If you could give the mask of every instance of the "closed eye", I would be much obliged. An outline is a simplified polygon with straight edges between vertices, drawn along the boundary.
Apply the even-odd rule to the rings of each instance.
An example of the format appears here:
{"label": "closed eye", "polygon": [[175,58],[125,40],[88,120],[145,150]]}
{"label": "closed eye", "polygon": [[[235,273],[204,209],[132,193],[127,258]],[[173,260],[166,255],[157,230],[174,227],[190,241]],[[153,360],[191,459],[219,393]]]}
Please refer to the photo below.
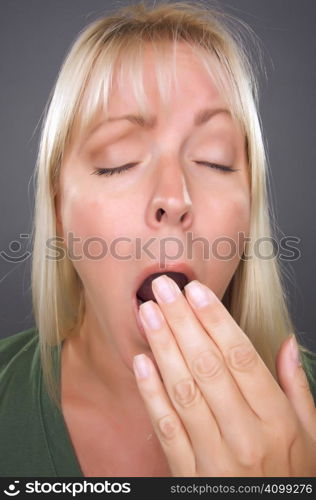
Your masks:
{"label": "closed eye", "polygon": [[125,164],[125,165],[114,168],[97,168],[92,174],[109,176],[116,174],[118,174],[124,171],[128,170],[138,164],[136,163],[128,163],[130,164]]}
{"label": "closed eye", "polygon": [[[119,174],[132,168],[138,164],[136,163],[130,163],[114,168],[97,168],[92,174],[99,175],[111,176],[115,174]],[[228,166],[220,165],[213,163],[205,161],[196,161],[195,163],[206,166],[210,168],[216,169],[226,173],[230,172],[234,172],[238,170],[240,170]]]}
{"label": "closed eye", "polygon": [[205,161],[196,161],[197,164],[204,165],[208,167],[209,168],[217,169],[227,173],[230,172],[234,172],[238,170],[240,170],[228,166],[220,165],[213,163]]}

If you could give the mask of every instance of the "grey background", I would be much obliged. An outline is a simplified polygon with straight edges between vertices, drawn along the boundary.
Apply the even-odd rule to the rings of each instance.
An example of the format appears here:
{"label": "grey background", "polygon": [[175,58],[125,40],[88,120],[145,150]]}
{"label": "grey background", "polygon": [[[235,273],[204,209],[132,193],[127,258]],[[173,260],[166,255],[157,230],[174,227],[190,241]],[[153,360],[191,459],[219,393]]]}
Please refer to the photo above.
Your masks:
{"label": "grey background", "polygon": [[[291,311],[303,345],[316,350],[316,343],[314,291],[315,265],[314,251],[315,247],[314,219],[315,215],[316,139],[315,133],[316,85],[316,44],[315,37],[316,3],[312,0],[230,0],[217,3],[248,23],[263,42],[268,79],[261,78],[261,92],[260,109],[271,169],[272,200],[281,234],[299,237],[301,256],[298,260],[284,264]],[[81,29],[113,5],[126,5],[126,1],[109,2],[102,0],[0,0],[0,24],[1,106],[0,121],[1,125],[0,144],[1,149],[0,192],[1,232],[0,251],[13,258],[20,257],[27,251],[29,238],[21,236],[30,233],[33,208],[34,191],[32,177],[38,146],[40,118],[63,59],[72,41]],[[19,263],[9,262],[0,253],[0,295],[1,299],[0,322],[0,337],[4,337],[33,326],[30,284],[30,257]]]}

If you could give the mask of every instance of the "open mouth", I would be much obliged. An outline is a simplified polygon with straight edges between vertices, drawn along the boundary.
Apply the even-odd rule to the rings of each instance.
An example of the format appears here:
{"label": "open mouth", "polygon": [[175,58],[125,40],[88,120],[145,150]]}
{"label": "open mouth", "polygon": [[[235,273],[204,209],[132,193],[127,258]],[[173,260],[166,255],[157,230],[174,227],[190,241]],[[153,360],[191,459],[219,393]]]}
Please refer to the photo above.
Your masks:
{"label": "open mouth", "polygon": [[152,281],[156,278],[161,275],[166,275],[175,281],[179,287],[182,292],[184,288],[189,281],[189,280],[185,273],[168,271],[169,272],[154,273],[150,275],[146,278],[138,289],[136,293],[137,302],[138,306],[146,301],[152,300],[157,302],[153,293],[152,288]]}

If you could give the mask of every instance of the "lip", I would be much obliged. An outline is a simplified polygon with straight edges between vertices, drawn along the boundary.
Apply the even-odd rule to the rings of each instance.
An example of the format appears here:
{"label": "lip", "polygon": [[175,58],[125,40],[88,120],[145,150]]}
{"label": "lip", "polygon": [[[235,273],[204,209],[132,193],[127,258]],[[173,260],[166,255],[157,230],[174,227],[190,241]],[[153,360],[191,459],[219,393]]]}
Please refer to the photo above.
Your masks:
{"label": "lip", "polygon": [[[196,279],[195,273],[189,265],[185,263],[178,263],[174,262],[172,263],[168,263],[162,267],[157,263],[148,267],[144,268],[140,274],[137,278],[135,288],[133,291],[133,295],[136,297],[137,291],[144,280],[149,276],[155,273],[159,273],[163,274],[166,272],[176,272],[183,273],[187,276],[189,281]],[[137,298],[136,301],[137,303]]]}

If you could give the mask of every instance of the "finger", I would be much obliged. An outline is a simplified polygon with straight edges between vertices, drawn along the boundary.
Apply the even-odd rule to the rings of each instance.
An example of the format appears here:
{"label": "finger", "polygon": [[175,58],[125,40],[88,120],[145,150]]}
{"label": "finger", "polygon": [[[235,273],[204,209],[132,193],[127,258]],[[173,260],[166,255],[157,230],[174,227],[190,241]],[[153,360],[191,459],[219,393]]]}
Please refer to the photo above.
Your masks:
{"label": "finger", "polygon": [[[223,438],[232,447],[236,450],[240,449],[240,436],[254,436],[257,430],[256,425],[257,418],[247,404],[231,375],[220,351],[200,323],[183,295],[175,283],[169,277],[161,276],[152,282],[152,287],[156,298],[189,368],[199,387],[209,407],[215,418]],[[162,288],[172,285],[166,300]]]}
{"label": "finger", "polygon": [[316,410],[314,401],[305,372],[299,358],[297,344],[294,334],[285,340],[282,345],[277,356],[276,363],[277,373],[280,384],[291,403],[296,413],[306,430],[316,439]]}
{"label": "finger", "polygon": [[191,281],[185,288],[186,296],[199,320],[215,343],[222,354],[227,367],[248,404],[259,418],[265,422],[269,422],[287,415],[290,407],[287,398],[255,349],[247,336],[237,324],[222,303],[210,289],[197,281]]}
{"label": "finger", "polygon": [[210,448],[214,451],[219,448],[222,440],[220,431],[212,413],[193,377],[174,338],[166,321],[157,304],[152,301],[144,302],[140,307],[140,315],[151,349],[156,361],[168,395],[187,432],[193,447],[195,455],[202,461],[202,457],[208,454]]}
{"label": "finger", "polygon": [[171,472],[173,476],[195,476],[195,462],[192,447],[181,421],[172,406],[152,361],[146,355],[142,354],[134,357],[134,370],[136,377],[138,388],[143,399],[152,423],[154,429],[167,459]]}

